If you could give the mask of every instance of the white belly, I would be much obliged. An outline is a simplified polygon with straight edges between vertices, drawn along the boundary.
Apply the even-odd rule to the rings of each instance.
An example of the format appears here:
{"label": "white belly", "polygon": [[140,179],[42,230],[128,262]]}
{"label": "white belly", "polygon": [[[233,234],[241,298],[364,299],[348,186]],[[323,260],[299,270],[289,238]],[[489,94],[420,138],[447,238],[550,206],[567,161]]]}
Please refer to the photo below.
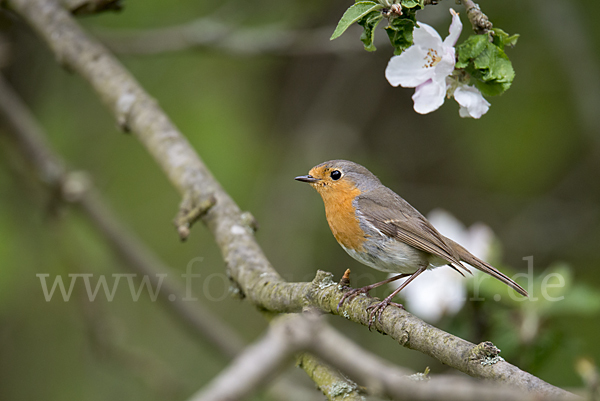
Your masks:
{"label": "white belly", "polygon": [[[370,246],[368,242],[364,244],[365,252],[358,252],[350,248],[342,247],[352,258],[374,269],[389,273],[399,273],[410,274],[416,272],[421,266],[435,267],[430,264],[430,255],[396,240],[390,239],[389,240],[381,242],[379,246]],[[442,264],[447,263],[444,260]],[[435,265],[440,265],[436,262]]]}

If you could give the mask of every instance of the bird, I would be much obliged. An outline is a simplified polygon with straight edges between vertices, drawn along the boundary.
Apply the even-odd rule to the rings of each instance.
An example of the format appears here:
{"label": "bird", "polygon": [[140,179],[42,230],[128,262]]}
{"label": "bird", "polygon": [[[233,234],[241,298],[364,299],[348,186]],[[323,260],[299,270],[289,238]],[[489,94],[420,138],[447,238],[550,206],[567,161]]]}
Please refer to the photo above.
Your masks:
{"label": "bird", "polygon": [[386,280],[363,287],[349,290],[344,293],[338,304],[338,310],[345,301],[362,293],[367,294],[372,289],[404,277],[409,277],[400,286],[382,301],[367,308],[369,315],[369,330],[376,317],[379,321],[384,310],[389,305],[403,306],[391,301],[399,292],[426,270],[447,265],[464,276],[461,270],[471,274],[465,263],[496,278],[526,297],[527,293],[519,284],[486,262],[476,257],[459,244],[439,233],[421,213],[395,192],[383,185],[379,179],[366,168],[356,163],[345,160],[330,160],[317,165],[311,169],[307,175],[297,176],[295,180],[310,184],[322,197],[329,226],[335,238],[340,245],[351,257],[365,265],[383,272],[396,274]]}

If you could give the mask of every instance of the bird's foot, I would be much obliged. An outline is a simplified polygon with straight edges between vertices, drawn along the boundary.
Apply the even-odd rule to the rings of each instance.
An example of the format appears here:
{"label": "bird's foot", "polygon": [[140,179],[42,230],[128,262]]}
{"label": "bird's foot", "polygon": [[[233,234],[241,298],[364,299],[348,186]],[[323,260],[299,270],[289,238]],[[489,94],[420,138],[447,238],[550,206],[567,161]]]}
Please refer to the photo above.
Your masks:
{"label": "bird's foot", "polygon": [[[389,278],[383,281],[359,288],[353,289],[349,286],[350,282],[349,280],[350,270],[347,269],[339,284],[342,289],[349,289],[349,291],[345,292],[342,297],[337,306],[337,310],[339,313],[339,309],[346,300],[350,300],[361,294],[368,294],[370,290],[380,286],[391,282],[406,276],[416,277],[414,273],[413,275],[407,274],[401,274]],[[403,309],[403,305],[397,303],[391,302],[392,298],[412,279],[409,279],[398,289],[379,303],[368,307],[367,310],[373,309],[369,312],[369,331],[376,316],[381,324],[381,314],[388,305],[392,305]]]}
{"label": "bird's foot", "polygon": [[337,306],[337,311],[339,311],[339,309],[346,300],[350,300],[357,296],[361,294],[367,294],[368,296],[368,292],[373,288],[371,286],[367,286],[355,289],[348,286],[344,286],[341,288],[346,289],[350,288],[349,291],[345,292],[342,297]]}
{"label": "bird's foot", "polygon": [[337,312],[339,309],[346,300],[350,300],[357,296],[361,294],[367,294],[375,286],[371,285],[360,288],[355,289],[350,286],[350,269],[347,269],[339,283],[340,289],[344,290],[348,290],[342,297],[337,306]]}
{"label": "bird's foot", "polygon": [[365,309],[369,312],[369,321],[368,328],[370,332],[371,326],[375,322],[375,318],[381,325],[381,316],[386,307],[390,305],[398,307],[404,309],[403,305],[395,302],[391,302],[391,297],[387,297],[382,301],[376,304],[370,306]]}

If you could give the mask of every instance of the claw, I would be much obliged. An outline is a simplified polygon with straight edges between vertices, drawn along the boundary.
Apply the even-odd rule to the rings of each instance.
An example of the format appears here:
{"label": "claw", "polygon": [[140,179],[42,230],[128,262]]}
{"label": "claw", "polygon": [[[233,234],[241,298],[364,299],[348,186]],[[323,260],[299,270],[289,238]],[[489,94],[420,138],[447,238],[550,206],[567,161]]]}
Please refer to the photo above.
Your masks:
{"label": "claw", "polygon": [[390,298],[387,298],[382,301],[376,304],[367,307],[366,310],[369,311],[369,321],[368,328],[371,332],[371,327],[375,321],[376,317],[378,322],[381,326],[382,323],[381,316],[386,307],[390,305],[398,307],[404,309],[403,305],[390,301]]}
{"label": "claw", "polygon": [[342,297],[337,306],[337,312],[341,306],[347,299],[350,300],[359,295],[360,294],[368,294],[369,289],[371,288],[364,287],[356,289],[352,289],[346,292]]}
{"label": "claw", "polygon": [[366,308],[367,311],[369,311],[369,320],[368,327],[369,331],[371,331],[371,327],[375,321],[375,317],[381,325],[381,315],[387,304],[383,301],[374,305],[372,305]]}
{"label": "claw", "polygon": [[[382,285],[387,284],[403,277],[409,276],[409,274],[400,274],[390,278],[381,282],[376,283],[360,288],[356,289],[352,289],[344,294],[341,299],[337,306],[337,312],[341,306],[347,299],[351,299],[362,293],[367,294],[368,296],[369,291]],[[343,289],[349,287],[345,284],[349,284],[349,277],[350,271],[349,269],[345,272],[344,276],[340,282],[340,286],[341,284]],[[389,305],[389,299],[388,302]]]}

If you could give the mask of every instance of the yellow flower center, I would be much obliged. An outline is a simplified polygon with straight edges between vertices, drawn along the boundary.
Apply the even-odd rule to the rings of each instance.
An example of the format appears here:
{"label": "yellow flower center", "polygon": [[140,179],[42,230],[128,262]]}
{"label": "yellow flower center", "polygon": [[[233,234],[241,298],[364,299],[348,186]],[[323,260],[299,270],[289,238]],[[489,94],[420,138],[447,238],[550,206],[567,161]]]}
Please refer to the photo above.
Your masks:
{"label": "yellow flower center", "polygon": [[442,59],[438,54],[436,50],[430,48],[425,58],[425,63],[423,67],[424,68],[431,68],[438,64]]}

